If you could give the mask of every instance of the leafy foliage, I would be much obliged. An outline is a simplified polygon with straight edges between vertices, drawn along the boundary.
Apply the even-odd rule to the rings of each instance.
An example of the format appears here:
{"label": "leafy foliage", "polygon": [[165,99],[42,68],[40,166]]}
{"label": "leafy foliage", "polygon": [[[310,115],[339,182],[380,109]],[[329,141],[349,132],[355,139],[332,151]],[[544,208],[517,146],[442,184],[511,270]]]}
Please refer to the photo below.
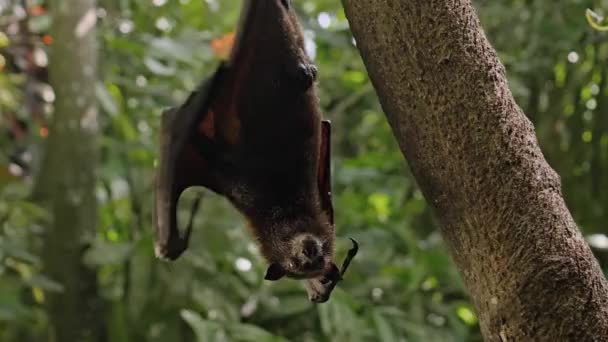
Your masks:
{"label": "leafy foliage", "polygon": [[[361,242],[361,250],[347,277],[326,305],[310,305],[301,284],[295,281],[263,282],[265,264],[248,234],[245,221],[224,200],[208,192],[202,212],[198,215],[190,250],[177,263],[162,263],[152,256],[152,203],[160,114],[164,108],[180,103],[198,83],[216,67],[222,51],[222,42],[233,30],[241,8],[238,0],[177,1],[157,0],[111,0],[102,2],[98,11],[102,68],[96,88],[101,110],[101,160],[98,172],[99,227],[95,241],[84,257],[87,264],[98,269],[99,294],[105,301],[109,341],[480,341],[476,316],[428,208],[395,143],[351,37],[345,15],[336,0],[293,1],[306,31],[307,48],[320,69],[319,87],[322,107],[335,126],[333,171],[339,255],[346,253],[350,235]],[[561,175],[567,201],[583,231],[594,234],[599,260],[606,260],[605,224],[608,213],[607,177],[608,169],[608,98],[605,61],[608,56],[607,36],[590,28],[585,21],[585,4],[573,2],[478,0],[477,5],[488,34],[506,66],[514,95],[534,123],[546,157]],[[62,291],[62,285],[44,276],[40,260],[40,235],[51,217],[30,201],[32,183],[25,171],[15,172],[15,161],[8,157],[26,147],[31,173],[35,174],[53,99],[48,93],[38,93],[43,110],[26,102],[32,88],[26,84],[46,85],[44,73],[31,73],[19,66],[23,45],[43,56],[33,64],[41,71],[51,37],[45,35],[49,21],[43,1],[34,1],[24,18],[18,1],[0,1],[0,78],[0,106],[3,116],[0,165],[0,340],[42,340],[48,323],[43,308],[47,291]],[[193,190],[182,199],[180,219],[186,221]],[[16,119],[28,124],[22,138],[15,137]],[[27,33],[14,28],[15,23],[29,23]],[[32,40],[32,44],[22,45],[23,37]]]}

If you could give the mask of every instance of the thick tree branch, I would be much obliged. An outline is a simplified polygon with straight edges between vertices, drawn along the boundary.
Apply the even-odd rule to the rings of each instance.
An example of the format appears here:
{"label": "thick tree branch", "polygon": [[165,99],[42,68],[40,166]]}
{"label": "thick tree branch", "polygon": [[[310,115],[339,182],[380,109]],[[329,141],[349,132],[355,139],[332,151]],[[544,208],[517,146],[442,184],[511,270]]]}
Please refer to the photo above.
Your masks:
{"label": "thick tree branch", "polygon": [[477,16],[469,0],[343,0],[352,30],[374,86],[401,148],[420,186],[439,219],[443,234],[478,311],[482,332],[487,341],[602,341],[608,339],[608,286],[596,261],[577,228],[562,198],[559,178],[546,162],[538,145],[532,125],[516,104],[508,87],[504,69],[481,29]]}

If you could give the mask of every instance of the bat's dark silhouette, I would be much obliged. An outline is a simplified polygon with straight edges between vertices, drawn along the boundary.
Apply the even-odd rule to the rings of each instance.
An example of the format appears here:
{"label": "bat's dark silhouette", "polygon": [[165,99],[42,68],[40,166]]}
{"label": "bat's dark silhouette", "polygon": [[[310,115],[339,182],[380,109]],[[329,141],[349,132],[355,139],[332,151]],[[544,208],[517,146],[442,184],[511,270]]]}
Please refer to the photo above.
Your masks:
{"label": "bat's dark silhouette", "polygon": [[[325,302],[346,269],[339,270],[333,261],[335,236],[330,178],[330,123],[322,120],[314,84],[318,71],[305,53],[303,33],[295,15],[287,0],[245,0],[242,17],[230,58],[178,108],[165,112],[162,119],[161,154],[157,177],[156,210],[156,253],[159,258],[177,259],[187,247],[192,225],[192,219],[182,237],[177,226],[177,204],[181,193],[190,186],[203,186],[226,197],[246,217],[263,256],[270,264],[264,279],[277,280],[285,276],[298,279],[305,279],[310,301]],[[347,258],[346,267],[356,252],[355,247]]]}

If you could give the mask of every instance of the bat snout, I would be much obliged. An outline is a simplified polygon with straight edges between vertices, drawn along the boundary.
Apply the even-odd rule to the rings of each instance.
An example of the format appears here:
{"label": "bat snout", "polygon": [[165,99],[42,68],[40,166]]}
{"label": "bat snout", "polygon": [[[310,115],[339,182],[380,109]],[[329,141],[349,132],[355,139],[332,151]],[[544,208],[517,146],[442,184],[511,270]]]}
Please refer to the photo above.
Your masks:
{"label": "bat snout", "polygon": [[317,242],[311,239],[308,239],[303,241],[303,245],[302,252],[304,256],[310,259],[315,258],[320,254]]}
{"label": "bat snout", "polygon": [[302,264],[302,267],[303,271],[308,272],[315,272],[322,271],[325,267],[325,260],[323,256],[317,256],[313,258],[306,261]]}
{"label": "bat snout", "polygon": [[292,254],[289,268],[291,269],[293,274],[300,278],[307,278],[316,277],[323,273],[326,266],[327,256],[324,252],[321,240],[317,237],[307,233],[297,236],[292,243]]}
{"label": "bat snout", "polygon": [[304,240],[302,248],[302,257],[303,261],[302,265],[304,270],[308,271],[312,271],[319,270],[323,269],[325,265],[325,259],[320,245],[316,241],[312,240]]}

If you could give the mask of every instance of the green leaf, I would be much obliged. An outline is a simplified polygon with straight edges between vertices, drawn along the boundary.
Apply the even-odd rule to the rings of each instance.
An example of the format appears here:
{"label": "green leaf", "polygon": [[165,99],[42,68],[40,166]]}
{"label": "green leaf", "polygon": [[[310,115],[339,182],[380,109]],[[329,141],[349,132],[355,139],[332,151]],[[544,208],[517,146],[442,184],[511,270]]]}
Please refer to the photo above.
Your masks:
{"label": "green leaf", "polygon": [[23,247],[13,242],[8,241],[4,241],[0,235],[0,255],[3,253],[5,257],[9,257],[34,264],[39,264],[40,260],[38,256],[30,252]]}
{"label": "green leaf", "polygon": [[215,341],[220,342],[224,341],[228,341],[225,333],[219,323],[203,319],[198,313],[191,310],[184,309],[180,311],[180,315],[184,321],[186,321],[193,330],[199,342]]}
{"label": "green leaf", "polygon": [[380,312],[374,310],[373,315],[373,320],[376,330],[378,333],[379,340],[385,342],[389,342],[398,341],[394,331],[390,324],[383,316]]}
{"label": "green leaf", "polygon": [[287,340],[281,337],[272,334],[265,330],[254,325],[248,324],[233,324],[235,325],[230,325],[228,330],[230,335],[235,341],[250,342],[287,342]]}
{"label": "green leaf", "polygon": [[129,258],[132,250],[132,246],[130,243],[120,242],[110,242],[99,240],[95,240],[93,246],[87,250],[83,258],[86,264],[92,266],[101,266],[121,264],[122,263]]}
{"label": "green leaf", "polygon": [[469,325],[474,325],[478,323],[477,317],[473,310],[468,306],[466,305],[461,305],[457,307],[457,314],[460,319],[464,322]]}
{"label": "green leaf", "polygon": [[173,67],[171,67],[162,63],[158,60],[150,57],[145,57],[143,62],[146,67],[153,73],[160,76],[172,76],[176,74],[176,69]]}
{"label": "green leaf", "polygon": [[45,276],[40,274],[36,274],[29,278],[25,282],[31,287],[37,287],[47,291],[54,292],[63,292],[65,287],[61,284]]}
{"label": "green leaf", "polygon": [[154,39],[150,40],[149,52],[153,53],[157,57],[164,58],[168,58],[185,62],[190,62],[193,57],[192,51],[176,41],[166,37]]}
{"label": "green leaf", "polygon": [[98,82],[96,86],[96,92],[97,98],[100,104],[104,111],[108,113],[109,115],[114,116],[118,114],[119,110],[118,106],[116,102],[107,89],[103,83]]}

